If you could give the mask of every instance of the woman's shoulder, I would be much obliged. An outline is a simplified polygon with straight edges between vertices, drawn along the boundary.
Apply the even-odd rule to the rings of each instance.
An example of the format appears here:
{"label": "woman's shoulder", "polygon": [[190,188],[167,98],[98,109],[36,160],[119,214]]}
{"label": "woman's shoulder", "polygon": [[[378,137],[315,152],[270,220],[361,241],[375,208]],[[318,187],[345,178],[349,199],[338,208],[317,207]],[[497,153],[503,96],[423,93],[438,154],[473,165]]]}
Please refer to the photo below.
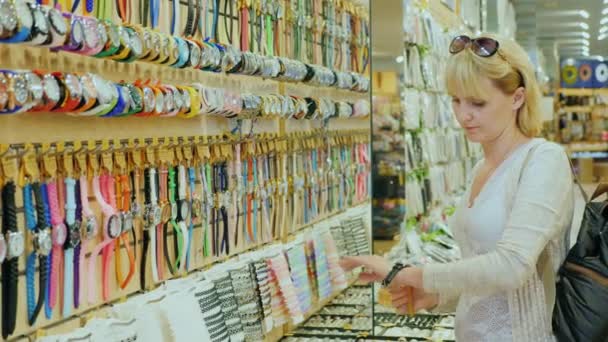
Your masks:
{"label": "woman's shoulder", "polygon": [[536,146],[536,150],[546,152],[562,153],[565,155],[566,152],[565,147],[555,142],[549,141],[543,138],[535,138],[534,140],[533,138],[533,143],[537,143],[534,145]]}

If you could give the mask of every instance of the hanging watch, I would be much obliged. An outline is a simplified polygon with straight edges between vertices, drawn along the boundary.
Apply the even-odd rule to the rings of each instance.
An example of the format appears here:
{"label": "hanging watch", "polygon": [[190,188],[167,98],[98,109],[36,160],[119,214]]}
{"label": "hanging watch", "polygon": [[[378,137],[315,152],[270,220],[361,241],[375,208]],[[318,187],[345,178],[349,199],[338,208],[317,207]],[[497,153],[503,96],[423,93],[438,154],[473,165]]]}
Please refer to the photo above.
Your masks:
{"label": "hanging watch", "polygon": [[117,25],[108,20],[99,21],[101,25],[105,26],[103,30],[99,30],[100,34],[105,35],[105,40],[103,36],[101,40],[106,42],[103,48],[95,57],[101,58],[115,55],[118,51],[120,47],[120,38],[119,29]]}
{"label": "hanging watch", "polygon": [[66,43],[68,31],[68,25],[65,18],[60,11],[54,8],[46,6],[42,6],[42,10],[43,10],[47,18],[50,25],[50,35],[48,39],[43,45],[53,48],[62,46]]}
{"label": "hanging watch", "polygon": [[84,45],[84,27],[83,23],[78,16],[72,15],[68,13],[64,13],[63,16],[70,19],[70,24],[69,37],[65,45],[57,47],[60,49],[68,51],[78,51],[82,49]]}
{"label": "hanging watch", "polygon": [[42,9],[40,5],[33,3],[28,3],[33,19],[33,23],[28,40],[28,45],[33,45],[37,46],[43,44],[49,40],[49,27],[50,25],[45,14]]}
{"label": "hanging watch", "polygon": [[28,4],[26,1],[15,1],[5,0],[0,3],[0,16],[8,15],[10,17],[2,19],[3,27],[8,33],[7,38],[0,39],[0,42],[9,43],[18,43],[26,41],[30,36],[31,31],[34,21],[32,13]]}

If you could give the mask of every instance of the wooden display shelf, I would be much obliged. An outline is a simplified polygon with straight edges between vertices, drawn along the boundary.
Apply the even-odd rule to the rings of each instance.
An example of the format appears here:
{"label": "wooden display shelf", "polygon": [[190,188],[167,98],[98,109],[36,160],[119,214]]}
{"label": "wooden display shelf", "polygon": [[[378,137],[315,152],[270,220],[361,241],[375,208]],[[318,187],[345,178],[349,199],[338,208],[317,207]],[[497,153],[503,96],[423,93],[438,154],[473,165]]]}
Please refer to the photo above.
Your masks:
{"label": "wooden display shelf", "polygon": [[575,152],[608,152],[608,143],[604,142],[574,142],[576,143],[562,144],[570,153]]}
{"label": "wooden display shelf", "polygon": [[594,106],[563,106],[565,107],[560,107],[561,110],[567,112],[574,112],[585,113],[589,113],[593,111]]}
{"label": "wooden display shelf", "polygon": [[588,96],[599,95],[608,96],[608,88],[604,89],[604,88],[600,89],[584,88],[559,88],[557,92],[565,96]]}

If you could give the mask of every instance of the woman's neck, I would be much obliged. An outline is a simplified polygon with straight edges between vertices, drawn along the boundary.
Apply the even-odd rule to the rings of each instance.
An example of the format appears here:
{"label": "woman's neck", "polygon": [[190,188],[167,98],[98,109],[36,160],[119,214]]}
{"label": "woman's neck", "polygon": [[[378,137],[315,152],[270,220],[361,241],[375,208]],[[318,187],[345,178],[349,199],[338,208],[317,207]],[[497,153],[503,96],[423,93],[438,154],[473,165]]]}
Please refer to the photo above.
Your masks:
{"label": "woman's neck", "polygon": [[528,142],[530,138],[525,136],[517,127],[511,127],[513,128],[507,129],[494,140],[488,142],[482,143],[482,147],[484,154],[485,161],[490,165],[495,166],[499,165],[503,161],[519,146],[524,143]]}

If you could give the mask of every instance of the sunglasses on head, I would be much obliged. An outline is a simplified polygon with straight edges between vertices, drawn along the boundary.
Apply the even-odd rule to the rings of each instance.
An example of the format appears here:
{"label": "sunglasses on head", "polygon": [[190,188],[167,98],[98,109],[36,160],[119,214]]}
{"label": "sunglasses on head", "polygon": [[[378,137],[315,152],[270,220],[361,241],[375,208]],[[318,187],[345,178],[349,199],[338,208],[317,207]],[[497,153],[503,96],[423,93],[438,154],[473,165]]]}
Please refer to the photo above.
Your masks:
{"label": "sunglasses on head", "polygon": [[461,35],[454,38],[451,43],[449,49],[450,53],[453,54],[459,53],[468,47],[478,56],[483,57],[491,57],[498,51],[499,45],[498,41],[494,39],[486,37],[473,38],[473,39],[465,35]]}

